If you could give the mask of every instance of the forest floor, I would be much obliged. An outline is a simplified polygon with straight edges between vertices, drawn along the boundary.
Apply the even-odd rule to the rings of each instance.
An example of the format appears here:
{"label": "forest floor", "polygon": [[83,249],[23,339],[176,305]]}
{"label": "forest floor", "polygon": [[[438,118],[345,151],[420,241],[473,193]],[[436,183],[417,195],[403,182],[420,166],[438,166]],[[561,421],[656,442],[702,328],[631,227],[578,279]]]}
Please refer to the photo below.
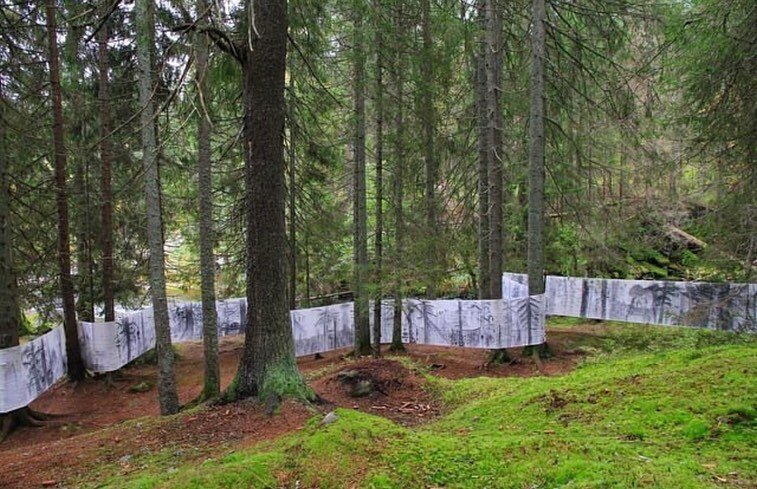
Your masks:
{"label": "forest floor", "polygon": [[[110,485],[149,488],[175,476],[180,480],[169,487],[228,487],[240,484],[245,487],[352,487],[364,484],[379,487],[501,487],[495,483],[479,485],[476,477],[489,472],[444,474],[456,464],[445,468],[443,449],[435,445],[415,462],[400,454],[417,449],[403,446],[391,456],[384,452],[398,440],[444,425],[470,402],[484,401],[498,393],[491,378],[517,377],[495,385],[516,401],[514,387],[529,381],[527,391],[533,391],[528,404],[542,405],[541,415],[563,414],[558,425],[539,429],[547,445],[555,443],[554,433],[585,416],[565,407],[580,403],[575,392],[552,390],[575,376],[574,369],[581,365],[578,374],[619,355],[656,353],[731,342],[732,337],[708,336],[683,330],[645,332],[637,328],[619,330],[617,325],[595,324],[552,325],[548,334],[553,357],[537,362],[514,349],[511,364],[486,365],[487,351],[480,350],[412,345],[407,355],[389,355],[379,360],[344,358],[346,351],[326,353],[322,358],[300,358],[299,367],[313,389],[326,401],[323,405],[306,406],[289,400],[273,416],[268,416],[263,407],[252,401],[190,409],[172,417],[161,418],[158,413],[154,365],[131,365],[109,379],[90,379],[75,385],[64,383],[46,393],[31,406],[37,410],[58,415],[48,427],[19,429],[0,448],[0,487],[65,487]],[[181,402],[188,402],[200,393],[203,371],[201,343],[180,344],[176,372]],[[233,376],[242,350],[242,338],[231,338],[221,341],[221,380],[226,386]],[[721,476],[704,469],[706,482],[744,484],[756,481],[754,465],[750,471],[732,471]],[[360,379],[369,378],[377,389],[365,397],[352,397],[339,374],[346,371]],[[475,423],[488,421],[486,410],[461,423],[446,427],[463,440],[476,431]],[[755,387],[753,374],[749,381],[744,408],[746,427],[754,434]],[[217,480],[182,479],[187,467],[218,467]],[[390,476],[364,462],[364,458],[392,460],[392,467],[403,467]],[[625,443],[650,445],[641,427],[621,436]],[[600,391],[582,400],[591,412],[603,397],[614,397],[614,391]],[[339,419],[333,426],[319,427],[324,414],[336,409]],[[499,413],[495,424],[500,432],[514,420]],[[311,451],[317,448],[316,460],[329,469],[298,460],[300,455],[313,459]],[[460,447],[464,465],[472,463],[477,458]],[[287,448],[265,450],[260,447],[285,443]],[[241,477],[235,464],[242,461],[245,468]],[[437,440],[440,447],[457,441]],[[326,439],[329,429],[338,441]],[[366,432],[373,446],[364,446]],[[608,367],[623,372],[633,367]],[[754,353],[754,342],[749,343],[747,352]],[[704,428],[691,425],[695,435]],[[365,427],[363,435],[350,431]],[[436,468],[423,466],[424,458]],[[647,455],[633,455],[638,460],[645,460]],[[350,472],[342,473],[345,462]]]}

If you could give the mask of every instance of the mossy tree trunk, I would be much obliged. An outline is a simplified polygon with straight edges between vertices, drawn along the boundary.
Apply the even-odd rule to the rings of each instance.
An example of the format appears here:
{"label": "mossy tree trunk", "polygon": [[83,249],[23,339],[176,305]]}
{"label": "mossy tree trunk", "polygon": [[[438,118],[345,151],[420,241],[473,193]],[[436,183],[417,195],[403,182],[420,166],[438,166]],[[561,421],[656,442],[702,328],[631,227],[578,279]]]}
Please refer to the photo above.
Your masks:
{"label": "mossy tree trunk", "polygon": [[230,400],[254,396],[269,404],[285,396],[311,398],[312,394],[300,376],[296,365],[287,296],[285,211],[286,201],[285,168],[283,150],[283,135],[285,116],[284,92],[287,38],[287,6],[285,0],[246,1],[246,17],[256,23],[247,30],[253,37],[243,44],[236,45],[232,51],[242,66],[244,85],[243,95],[245,107],[244,130],[247,242],[247,312],[244,349],[236,377],[226,396]]}

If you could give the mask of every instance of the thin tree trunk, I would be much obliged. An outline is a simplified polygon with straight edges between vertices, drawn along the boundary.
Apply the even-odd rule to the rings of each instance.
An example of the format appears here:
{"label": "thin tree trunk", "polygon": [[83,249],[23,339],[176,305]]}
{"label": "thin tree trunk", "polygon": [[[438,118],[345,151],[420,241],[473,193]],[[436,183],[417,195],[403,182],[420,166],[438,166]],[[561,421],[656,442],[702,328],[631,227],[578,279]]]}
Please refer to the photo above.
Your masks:
{"label": "thin tree trunk", "polygon": [[304,238],[305,256],[305,298],[306,302],[305,307],[310,307],[310,296],[311,292],[310,279],[310,263],[309,244],[308,233],[306,229]]}
{"label": "thin tree trunk", "polygon": [[423,146],[425,165],[425,202],[426,234],[425,238],[426,250],[425,254],[426,260],[426,298],[433,299],[437,294],[438,282],[440,278],[438,271],[441,267],[438,240],[439,235],[438,228],[436,187],[438,180],[438,165],[436,159],[434,144],[435,120],[433,101],[434,76],[430,5],[430,0],[422,0],[421,7],[422,50],[423,54],[421,65],[421,119],[423,126]]}
{"label": "thin tree trunk", "polygon": [[[394,172],[392,185],[394,218],[393,286],[394,313],[393,320],[393,331],[390,351],[405,351],[402,339],[403,293],[402,281],[403,277],[404,255],[404,203],[403,186],[405,175],[405,140],[404,105],[405,101],[404,92],[404,70],[403,55],[400,48],[401,42],[395,51],[394,64],[392,72],[392,82],[396,91],[395,122],[394,147]],[[396,39],[404,40],[404,10],[401,3],[397,8],[395,14]]]}
{"label": "thin tree trunk", "polygon": [[490,222],[488,170],[487,128],[486,40],[485,8],[486,0],[481,0],[478,5],[479,30],[476,60],[476,109],[478,136],[478,264],[479,271],[478,288],[478,299],[489,299],[491,292],[491,279],[489,263],[490,245]]}
{"label": "thin tree trunk", "polygon": [[[215,235],[213,221],[213,201],[211,147],[210,92],[207,81],[209,58],[209,41],[206,35],[198,33],[196,37],[195,55],[196,61],[196,80],[198,99],[200,109],[198,125],[198,159],[199,229],[202,314],[203,319],[204,373],[204,384],[202,398],[207,399],[217,397],[220,392],[220,380],[215,282],[215,262],[214,249]],[[197,12],[205,12],[207,5],[206,0],[197,0]]]}
{"label": "thin tree trunk", "polygon": [[[244,138],[247,245],[247,319],[244,350],[235,381],[230,388],[227,397],[236,398],[255,396],[274,407],[282,396],[309,398],[313,395],[303,382],[297,369],[287,297],[286,250],[287,245],[285,219],[286,191],[283,137],[286,108],[284,98],[287,38],[287,9],[285,0],[245,2],[247,18],[254,19],[259,37],[255,36],[235,49],[240,53],[244,83],[243,97],[245,105]],[[251,28],[247,32],[254,33],[255,29]]]}
{"label": "thin tree trunk", "polygon": [[53,123],[53,153],[57,202],[58,226],[58,259],[60,288],[63,305],[68,371],[69,378],[74,381],[82,380],[86,374],[80,351],[73,284],[71,276],[68,203],[66,184],[67,173],[64,140],[62,101],[61,93],[59,59],[57,42],[56,9],[54,0],[46,0],[46,23],[48,38],[50,88],[52,101]]}
{"label": "thin tree trunk", "polygon": [[[2,96],[2,80],[0,80],[0,350],[19,345],[19,338],[20,318],[15,274],[12,258],[12,245],[9,173],[5,136],[6,124],[4,117],[5,102]],[[24,407],[7,413],[0,413],[0,444],[17,426],[35,422],[28,407]]]}
{"label": "thin tree trunk", "polygon": [[[546,55],[545,24],[546,20],[545,7],[545,0],[533,0],[532,35],[532,59],[531,100],[529,138],[529,167],[528,220],[528,240],[527,263],[529,296],[543,294],[545,290],[544,269],[545,262],[544,251],[544,223],[545,201],[544,190],[545,168],[545,131],[544,127],[545,111],[545,79],[544,70]],[[550,353],[546,342],[539,345],[524,348],[524,354],[530,351],[538,361],[539,356],[546,356]]]}
{"label": "thin tree trunk", "polygon": [[490,298],[502,298],[503,244],[503,202],[502,117],[499,99],[501,76],[501,24],[499,12],[495,5],[493,0],[488,0],[486,4],[486,46],[485,59],[486,63],[487,125],[487,146],[490,222],[490,245],[489,262]]}
{"label": "thin tree trunk", "polygon": [[545,110],[544,103],[545,93],[544,66],[546,53],[545,40],[545,0],[533,0],[531,103],[530,116],[529,181],[528,228],[528,254],[527,263],[528,273],[529,295],[543,294],[545,289],[544,278],[544,213],[545,137],[544,126]]}
{"label": "thin tree trunk", "polygon": [[381,332],[383,268],[383,184],[383,126],[384,122],[383,65],[382,61],[383,51],[383,41],[382,26],[383,12],[381,0],[374,0],[374,17],[379,20],[374,24],[375,34],[376,63],[375,68],[375,136],[376,168],[375,194],[376,232],[375,243],[375,279],[376,289],[374,306],[373,351],[374,357],[379,357],[381,353]]}
{"label": "thin tree trunk", "polygon": [[[81,321],[94,322],[94,291],[92,285],[91,261],[92,257],[90,238],[90,223],[88,189],[88,179],[86,173],[88,173],[88,166],[82,158],[75,159],[74,192],[78,199],[74,200],[75,205],[78,201],[79,212],[75,219],[76,237],[76,262],[78,291],[77,310],[77,316]],[[81,106],[80,98],[75,105]]]}
{"label": "thin tree trunk", "polygon": [[105,22],[98,35],[98,67],[99,71],[98,86],[98,94],[100,125],[101,201],[101,218],[100,241],[102,249],[102,290],[104,305],[104,318],[106,322],[115,321],[115,307],[113,277],[114,264],[113,247],[113,200],[111,170],[111,144],[109,136],[111,131],[110,102],[109,61],[108,56],[109,23]]}
{"label": "thin tree trunk", "polygon": [[10,205],[11,199],[9,181],[9,161],[6,149],[6,136],[5,101],[2,95],[2,79],[0,79],[0,349],[11,347],[19,344],[18,332],[19,328],[17,311],[17,300],[15,282],[15,275],[12,262],[11,212]]}
{"label": "thin tree trunk", "polygon": [[355,320],[355,355],[359,356],[371,354],[368,300],[366,287],[368,264],[367,241],[367,226],[365,140],[366,135],[365,114],[365,63],[363,39],[363,24],[362,13],[357,10],[354,13],[354,46],[353,85],[354,118],[355,130],[353,143],[354,167],[353,179],[354,191],[353,211],[354,239],[354,280],[355,306],[354,310]]}
{"label": "thin tree trunk", "polygon": [[289,183],[288,187],[289,193],[289,250],[290,254],[289,263],[289,306],[290,310],[296,309],[297,270],[297,239],[296,198],[297,194],[296,187],[296,130],[295,111],[296,97],[294,79],[294,58],[292,55],[289,60],[289,113],[287,118],[289,126]]}
{"label": "thin tree trunk", "polygon": [[[78,58],[80,44],[83,28],[72,24],[67,30],[62,57],[62,64],[69,76],[67,95],[69,106],[73,108],[69,118],[67,128],[70,133],[68,163],[74,167],[74,173],[70,214],[73,222],[75,250],[74,256],[76,272],[74,281],[77,317],[80,321],[94,322],[94,293],[91,236],[92,238],[89,192],[89,162],[82,149],[84,134],[84,116],[80,108],[85,107],[83,82],[84,78],[84,69]],[[63,6],[72,17],[81,13],[81,6],[79,2],[64,1]]]}
{"label": "thin tree trunk", "polygon": [[137,49],[139,72],[139,95],[142,111],[140,115],[147,218],[147,232],[150,255],[149,260],[149,277],[153,307],[156,339],[156,351],[158,362],[158,389],[161,413],[167,415],[178,412],[179,404],[174,373],[174,354],[171,341],[166,293],[160,190],[154,106],[152,95],[153,87],[152,60],[154,45],[154,0],[136,0],[135,15],[137,26]]}

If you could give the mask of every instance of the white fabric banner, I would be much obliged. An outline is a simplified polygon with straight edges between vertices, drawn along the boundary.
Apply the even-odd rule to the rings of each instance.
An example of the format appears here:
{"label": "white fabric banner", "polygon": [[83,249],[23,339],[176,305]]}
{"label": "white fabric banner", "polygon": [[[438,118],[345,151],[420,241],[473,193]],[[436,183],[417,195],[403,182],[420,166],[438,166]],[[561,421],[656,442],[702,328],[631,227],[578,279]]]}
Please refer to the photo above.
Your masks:
{"label": "white fabric banner", "polygon": [[[757,284],[746,284],[608,279],[550,276],[546,276],[546,315],[590,318],[648,324],[689,326],[737,332],[757,332]],[[527,292],[527,275],[506,273],[503,278],[503,292],[516,293]]]}
{"label": "white fabric banner", "polygon": [[[408,343],[494,349],[540,344],[545,341],[544,315],[580,317],[650,324],[682,325],[741,332],[757,332],[757,284],[742,284],[601,279],[547,276],[545,295],[528,297],[527,276],[507,273],[503,277],[503,300],[404,300],[402,310],[402,341]],[[65,337],[61,326],[21,346],[0,350],[0,412],[7,412],[27,405],[66,374]],[[113,323],[80,323],[79,334],[85,366],[95,372],[106,372],[119,369],[154,347],[155,335],[152,307],[124,314]],[[353,302],[329,306],[291,311],[292,331],[297,357],[348,347],[354,343]],[[200,303],[173,303],[168,304],[172,342],[198,340],[202,338],[202,311]],[[245,298],[217,301],[219,336],[243,334],[247,307]],[[381,327],[382,343],[392,340],[394,311],[393,300],[382,301]]]}
{"label": "white fabric banner", "polygon": [[9,412],[26,406],[30,403],[65,375],[67,369],[64,332],[62,327],[57,327],[49,332],[25,344],[0,350],[0,413]]}

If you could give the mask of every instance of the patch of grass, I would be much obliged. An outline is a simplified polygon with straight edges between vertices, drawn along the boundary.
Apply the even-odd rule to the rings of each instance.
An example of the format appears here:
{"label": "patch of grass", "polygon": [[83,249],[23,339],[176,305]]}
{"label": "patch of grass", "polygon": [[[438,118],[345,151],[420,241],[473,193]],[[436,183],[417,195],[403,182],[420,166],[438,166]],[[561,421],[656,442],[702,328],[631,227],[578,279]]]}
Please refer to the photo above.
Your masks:
{"label": "patch of grass", "polygon": [[674,330],[670,333],[647,330],[649,338],[633,338],[628,330],[613,332],[609,327],[606,348],[621,349],[621,354],[602,354],[563,377],[446,379],[429,377],[429,386],[446,402],[447,414],[435,422],[415,429],[404,428],[385,419],[349,410],[337,410],[339,420],[327,426],[320,426],[320,419],[313,419],[304,430],[276,441],[193,466],[185,465],[178,470],[109,481],[107,487],[293,487],[330,488],[353,487],[380,488],[431,487],[462,488],[583,487],[754,487],[757,483],[757,425],[755,421],[757,410],[757,346],[753,340],[712,332]]}

